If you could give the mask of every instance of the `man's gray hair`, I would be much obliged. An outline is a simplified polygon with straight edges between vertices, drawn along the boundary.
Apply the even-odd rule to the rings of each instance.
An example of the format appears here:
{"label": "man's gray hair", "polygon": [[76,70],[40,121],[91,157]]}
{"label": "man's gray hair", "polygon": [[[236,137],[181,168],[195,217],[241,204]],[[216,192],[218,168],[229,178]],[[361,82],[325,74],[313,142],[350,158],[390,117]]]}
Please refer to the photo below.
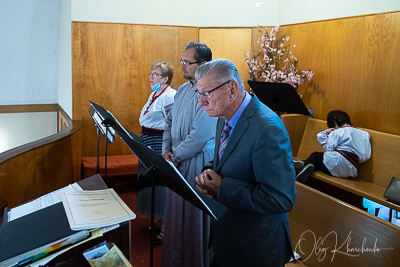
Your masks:
{"label": "man's gray hair", "polygon": [[216,75],[217,79],[221,82],[223,82],[229,79],[235,80],[239,85],[240,90],[244,90],[244,86],[241,78],[235,66],[232,61],[227,59],[219,58],[220,59],[215,59],[200,66],[197,70],[195,74],[195,78],[198,79],[210,75]]}

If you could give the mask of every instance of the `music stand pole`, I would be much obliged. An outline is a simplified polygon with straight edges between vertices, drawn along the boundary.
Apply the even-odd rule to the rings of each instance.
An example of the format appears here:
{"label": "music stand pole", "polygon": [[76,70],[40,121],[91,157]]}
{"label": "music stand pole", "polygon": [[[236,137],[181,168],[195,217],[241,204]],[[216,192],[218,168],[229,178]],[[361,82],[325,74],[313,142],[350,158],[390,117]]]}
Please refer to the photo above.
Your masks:
{"label": "music stand pole", "polygon": [[[104,172],[105,172],[104,177],[106,180],[107,176],[107,144],[108,146],[107,138],[106,138],[105,139],[105,161]],[[106,136],[107,137],[108,131],[108,127],[106,127]]]}
{"label": "music stand pole", "polygon": [[155,194],[155,184],[157,173],[157,167],[152,164],[151,166],[142,176],[146,178],[150,178],[152,183],[151,204],[151,226],[150,245],[150,267],[154,266],[153,265],[153,254],[154,246],[153,242],[154,238],[154,233],[155,227],[154,218]]}
{"label": "music stand pole", "polygon": [[151,238],[150,243],[151,241],[150,261],[150,267],[154,266],[153,265],[153,254],[154,242],[153,244],[154,236],[155,225],[154,220],[154,215],[155,197],[155,180],[153,176],[152,181],[152,196],[151,203]]}
{"label": "music stand pole", "polygon": [[100,167],[99,154],[100,138],[100,131],[98,127],[96,127],[97,131],[97,160],[96,164],[97,170],[97,174],[100,174]]}
{"label": "music stand pole", "polygon": [[105,165],[104,169],[105,173],[104,178],[107,178],[107,153],[108,137],[109,127],[111,127],[111,124],[106,120],[105,120],[101,123],[106,127],[105,138]]}

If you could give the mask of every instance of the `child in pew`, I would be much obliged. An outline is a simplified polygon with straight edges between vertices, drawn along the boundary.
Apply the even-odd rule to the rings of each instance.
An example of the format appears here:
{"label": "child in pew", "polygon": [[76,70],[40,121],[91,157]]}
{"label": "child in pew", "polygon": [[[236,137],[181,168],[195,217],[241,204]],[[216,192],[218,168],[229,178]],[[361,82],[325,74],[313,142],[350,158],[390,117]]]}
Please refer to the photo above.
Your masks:
{"label": "child in pew", "polygon": [[345,178],[356,177],[358,164],[364,162],[370,158],[371,154],[370,136],[368,132],[353,127],[350,118],[346,112],[338,110],[331,110],[327,116],[327,124],[329,128],[317,134],[317,138],[319,142],[323,147],[326,152],[313,152],[306,160],[300,161],[294,160],[294,168],[302,169],[297,176],[297,181],[304,183],[310,174],[315,170],[320,170],[325,173],[336,177]]}

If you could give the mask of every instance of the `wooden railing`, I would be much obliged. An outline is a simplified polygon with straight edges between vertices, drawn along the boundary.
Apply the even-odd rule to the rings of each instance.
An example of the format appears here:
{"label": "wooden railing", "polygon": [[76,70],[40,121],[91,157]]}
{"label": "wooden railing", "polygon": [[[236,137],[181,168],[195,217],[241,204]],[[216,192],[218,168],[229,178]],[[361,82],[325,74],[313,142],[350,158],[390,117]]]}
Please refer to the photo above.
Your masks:
{"label": "wooden railing", "polygon": [[79,137],[81,124],[81,121],[71,121],[69,118],[58,104],[53,104],[49,105],[0,106],[0,112],[30,112],[57,111],[58,116],[58,129],[63,129],[55,134],[33,142],[11,149],[0,154],[0,204],[5,203],[11,208],[29,200],[35,198],[79,180],[81,168],[80,162],[81,156],[81,138]]}

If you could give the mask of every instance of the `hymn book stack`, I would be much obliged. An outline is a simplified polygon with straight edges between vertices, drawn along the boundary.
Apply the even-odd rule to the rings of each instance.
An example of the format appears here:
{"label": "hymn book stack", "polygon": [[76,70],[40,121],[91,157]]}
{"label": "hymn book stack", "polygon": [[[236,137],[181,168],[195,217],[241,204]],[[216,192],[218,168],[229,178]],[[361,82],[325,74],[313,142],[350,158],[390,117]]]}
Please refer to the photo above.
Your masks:
{"label": "hymn book stack", "polygon": [[0,267],[16,266],[28,262],[34,261],[46,255],[52,251],[66,245],[75,243],[85,238],[89,235],[89,231],[85,230],[75,231],[71,229],[62,203],[58,203],[3,224],[0,230]]}
{"label": "hymn book stack", "polygon": [[58,202],[49,206],[2,224],[0,231],[0,267],[18,266],[33,262],[46,256],[59,248],[76,243],[89,237],[89,230],[118,225],[120,223],[134,219],[136,216],[122,200],[118,196],[113,189],[107,189],[103,190],[92,190],[88,191],[76,190],[72,191],[68,190],[62,190],[59,192],[62,202]]}

